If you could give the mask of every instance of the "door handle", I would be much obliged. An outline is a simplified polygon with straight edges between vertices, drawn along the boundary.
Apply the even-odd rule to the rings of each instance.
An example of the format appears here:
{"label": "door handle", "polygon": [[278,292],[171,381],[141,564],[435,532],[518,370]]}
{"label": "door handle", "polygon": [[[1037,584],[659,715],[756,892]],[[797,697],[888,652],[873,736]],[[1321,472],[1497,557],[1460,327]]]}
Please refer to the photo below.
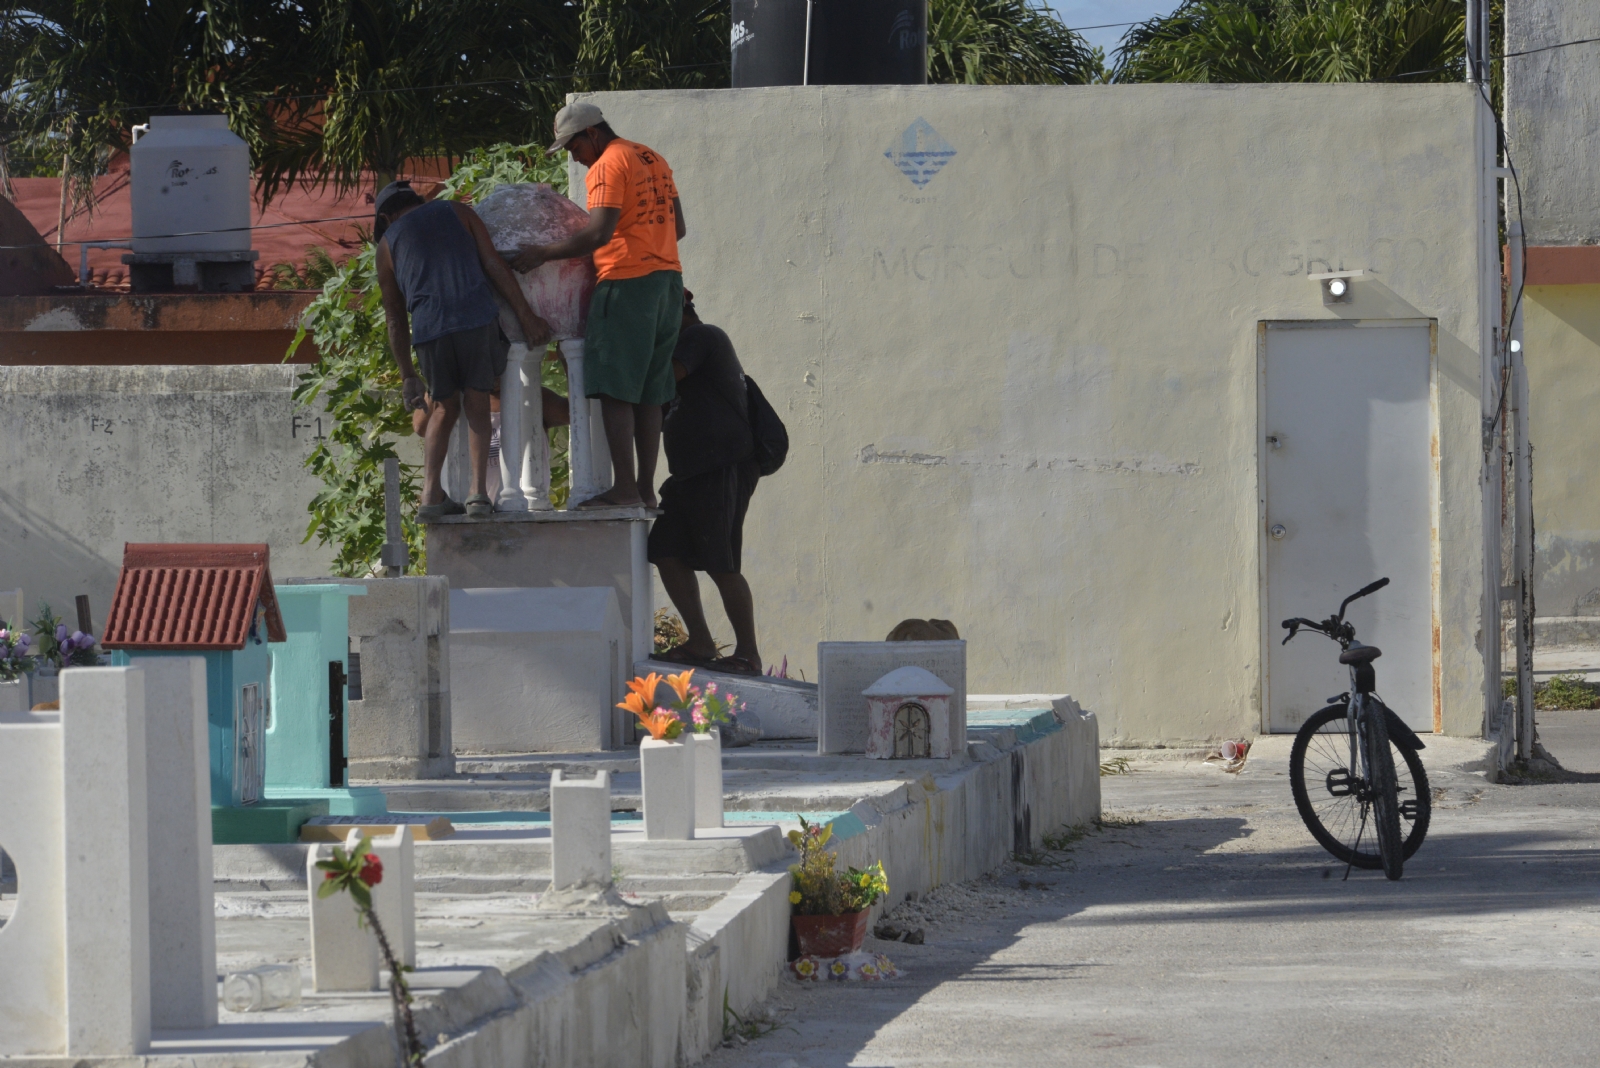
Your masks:
{"label": "door handle", "polygon": [[1273,524],[1269,529],[1270,536],[1275,540],[1281,540],[1286,536],[1287,530],[1282,524]]}

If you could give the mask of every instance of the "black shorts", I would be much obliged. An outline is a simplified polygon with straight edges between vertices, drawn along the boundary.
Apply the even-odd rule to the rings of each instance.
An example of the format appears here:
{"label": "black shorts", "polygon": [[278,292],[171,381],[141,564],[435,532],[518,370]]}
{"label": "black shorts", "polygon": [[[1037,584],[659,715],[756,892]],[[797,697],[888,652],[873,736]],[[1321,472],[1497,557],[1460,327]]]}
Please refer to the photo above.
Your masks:
{"label": "black shorts", "polygon": [[654,521],[649,537],[648,557],[652,564],[675,557],[694,570],[717,574],[741,572],[742,528],[748,506],[760,474],[755,460],[747,460],[686,478],[672,476],[661,486],[660,503],[664,514]]}
{"label": "black shorts", "polygon": [[449,400],[463,388],[484,392],[498,391],[500,377],[506,368],[509,344],[496,320],[481,327],[449,334],[414,346],[420,375],[427,384],[429,396],[435,401]]}

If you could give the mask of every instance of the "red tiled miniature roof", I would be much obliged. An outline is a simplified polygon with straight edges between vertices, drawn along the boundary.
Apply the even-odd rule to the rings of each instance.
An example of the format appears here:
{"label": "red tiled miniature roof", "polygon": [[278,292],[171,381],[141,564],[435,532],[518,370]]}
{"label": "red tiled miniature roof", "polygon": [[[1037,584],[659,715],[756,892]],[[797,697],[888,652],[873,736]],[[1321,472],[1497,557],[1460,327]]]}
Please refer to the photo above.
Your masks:
{"label": "red tiled miniature roof", "polygon": [[269,567],[269,547],[265,544],[130,544],[125,545],[124,559],[101,644],[108,648],[190,650],[243,649],[259,602],[265,613],[268,642],[286,641],[286,632],[274,593]]}

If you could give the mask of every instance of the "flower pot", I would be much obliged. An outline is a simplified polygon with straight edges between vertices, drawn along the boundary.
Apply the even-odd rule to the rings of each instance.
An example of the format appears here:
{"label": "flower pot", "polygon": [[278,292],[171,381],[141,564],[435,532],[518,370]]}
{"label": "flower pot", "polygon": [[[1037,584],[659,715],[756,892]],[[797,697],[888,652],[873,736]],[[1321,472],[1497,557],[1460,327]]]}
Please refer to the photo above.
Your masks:
{"label": "flower pot", "polygon": [[723,775],[720,733],[714,729],[710,732],[690,734],[694,762],[695,824],[696,828],[720,828],[724,826],[723,787]]}
{"label": "flower pot", "polygon": [[694,750],[684,741],[666,741],[647,738],[640,741],[639,753],[646,838],[653,840],[688,840],[694,838],[695,819],[694,814],[695,784]]}
{"label": "flower pot", "polygon": [[28,713],[32,706],[29,675],[24,674],[14,680],[0,682],[0,717],[8,716],[18,716]]}
{"label": "flower pot", "polygon": [[857,951],[862,947],[867,933],[869,910],[832,916],[824,915],[792,915],[792,921],[801,954],[805,956],[836,957]]}

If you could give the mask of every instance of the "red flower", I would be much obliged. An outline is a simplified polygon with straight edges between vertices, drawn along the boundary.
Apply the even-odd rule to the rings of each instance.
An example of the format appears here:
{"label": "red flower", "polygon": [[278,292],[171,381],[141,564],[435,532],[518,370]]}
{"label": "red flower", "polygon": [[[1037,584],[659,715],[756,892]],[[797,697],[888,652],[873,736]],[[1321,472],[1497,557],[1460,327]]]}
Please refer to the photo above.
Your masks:
{"label": "red flower", "polygon": [[380,858],[375,854],[369,854],[364,857],[364,861],[358,877],[361,881],[369,887],[375,886],[382,882],[383,868]]}
{"label": "red flower", "polygon": [[325,880],[332,880],[337,877],[337,873],[332,871],[327,871],[325,874]]}

